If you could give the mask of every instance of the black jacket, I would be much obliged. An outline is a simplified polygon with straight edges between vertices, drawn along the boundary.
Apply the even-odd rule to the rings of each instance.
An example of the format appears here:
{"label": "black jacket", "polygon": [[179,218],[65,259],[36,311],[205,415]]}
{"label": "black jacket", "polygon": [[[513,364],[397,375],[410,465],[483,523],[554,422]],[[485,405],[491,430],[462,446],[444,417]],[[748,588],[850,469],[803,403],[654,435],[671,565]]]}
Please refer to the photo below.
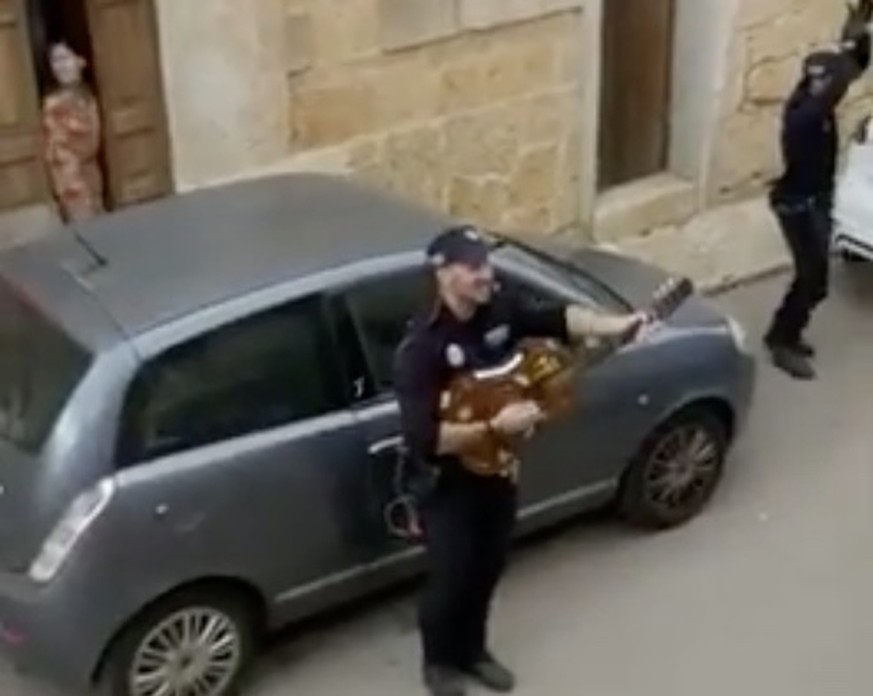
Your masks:
{"label": "black jacket", "polygon": [[560,303],[547,307],[531,306],[516,294],[503,289],[497,292],[489,305],[481,307],[471,320],[462,323],[444,306],[440,305],[434,310],[428,310],[416,317],[396,352],[394,365],[395,387],[399,402],[403,435],[410,452],[416,461],[436,466],[449,476],[464,474],[455,457],[437,455],[439,424],[439,406],[443,389],[453,374],[460,370],[486,368],[500,363],[513,352],[519,340],[531,336],[552,337],[566,343],[568,339],[564,305]]}
{"label": "black jacket", "polygon": [[833,192],[839,147],[838,126],[835,111],[853,81],[868,67],[870,60],[869,37],[849,50],[832,54],[827,66],[831,79],[827,89],[816,95],[810,91],[807,79],[801,80],[787,101],[783,111],[781,137],[781,146],[784,168],[782,175],[775,181],[774,192],[778,198],[788,201],[818,198],[831,199]]}

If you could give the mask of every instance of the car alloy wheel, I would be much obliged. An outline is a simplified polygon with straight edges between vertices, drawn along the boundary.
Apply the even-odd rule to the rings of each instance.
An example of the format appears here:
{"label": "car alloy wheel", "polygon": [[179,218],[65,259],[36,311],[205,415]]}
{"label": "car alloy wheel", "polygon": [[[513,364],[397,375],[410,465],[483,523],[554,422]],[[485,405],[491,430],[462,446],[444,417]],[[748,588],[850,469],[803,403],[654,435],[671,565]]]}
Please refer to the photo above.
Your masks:
{"label": "car alloy wheel", "polygon": [[650,528],[666,528],[680,525],[697,515],[709,500],[720,480],[728,447],[725,424],[711,412],[702,408],[683,411],[660,426],[645,442],[624,476],[619,502],[623,514],[631,523]]}
{"label": "car alloy wheel", "polygon": [[96,685],[101,696],[230,696],[237,694],[255,652],[262,626],[256,606],[249,598],[235,590],[218,587],[193,587],[158,600],[133,619],[113,642],[98,672]]}
{"label": "car alloy wheel", "polygon": [[645,492],[652,506],[663,509],[668,516],[695,504],[702,494],[706,492],[717,475],[720,464],[720,446],[705,427],[698,423],[687,423],[669,431],[655,444],[649,456],[645,488]]}
{"label": "car alloy wheel", "polygon": [[242,637],[232,618],[214,608],[189,608],[177,612],[168,617],[144,637],[133,657],[128,678],[128,690],[131,696],[160,696],[183,693],[187,696],[220,696],[225,693],[240,667],[242,656]]}

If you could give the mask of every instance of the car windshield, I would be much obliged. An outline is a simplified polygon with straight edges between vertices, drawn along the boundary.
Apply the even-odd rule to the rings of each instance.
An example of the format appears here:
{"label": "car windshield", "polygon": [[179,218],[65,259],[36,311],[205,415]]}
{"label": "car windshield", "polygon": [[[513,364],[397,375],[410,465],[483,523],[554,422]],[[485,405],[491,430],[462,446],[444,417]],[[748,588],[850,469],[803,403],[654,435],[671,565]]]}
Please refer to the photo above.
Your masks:
{"label": "car windshield", "polygon": [[509,254],[554,280],[566,283],[580,291],[594,303],[606,310],[621,312],[629,310],[627,304],[609,288],[580,269],[519,240],[499,236],[493,243],[493,248],[505,254]]}
{"label": "car windshield", "polygon": [[9,286],[0,280],[0,438],[27,452],[35,453],[41,448],[58,415],[87,369],[90,355],[51,323],[37,310],[27,303]]}

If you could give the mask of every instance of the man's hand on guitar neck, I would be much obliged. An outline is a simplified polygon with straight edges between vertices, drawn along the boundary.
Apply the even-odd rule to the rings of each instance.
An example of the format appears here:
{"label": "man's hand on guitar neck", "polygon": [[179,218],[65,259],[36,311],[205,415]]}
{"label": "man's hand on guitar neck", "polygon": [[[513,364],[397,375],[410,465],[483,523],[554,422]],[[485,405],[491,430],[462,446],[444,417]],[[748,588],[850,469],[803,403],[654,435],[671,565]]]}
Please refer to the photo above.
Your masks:
{"label": "man's hand on guitar neck", "polygon": [[572,305],[567,308],[566,314],[568,334],[575,339],[583,339],[587,337],[624,338],[632,339],[639,335],[640,331],[645,329],[652,324],[650,316],[645,312],[638,312],[620,315],[612,314],[601,314],[579,305]]}

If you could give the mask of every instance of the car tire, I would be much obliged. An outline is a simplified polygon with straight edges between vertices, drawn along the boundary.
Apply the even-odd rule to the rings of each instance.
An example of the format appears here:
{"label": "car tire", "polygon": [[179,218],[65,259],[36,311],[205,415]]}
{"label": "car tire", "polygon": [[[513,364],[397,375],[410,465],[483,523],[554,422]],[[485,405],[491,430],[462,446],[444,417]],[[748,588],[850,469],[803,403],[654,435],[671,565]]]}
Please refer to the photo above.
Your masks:
{"label": "car tire", "polygon": [[620,489],[618,504],[620,514],[628,523],[642,528],[658,530],[680,526],[698,515],[707,504],[721,480],[728,449],[728,436],[726,424],[710,410],[703,408],[690,408],[665,421],[646,439],[626,471]]}
{"label": "car tire", "polygon": [[[102,696],[151,696],[163,693],[159,686],[149,689],[145,684],[159,684],[162,678],[158,673],[161,666],[183,675],[187,669],[187,679],[201,678],[209,687],[201,691],[171,690],[167,693],[196,693],[200,696],[238,696],[255,654],[257,630],[256,614],[242,596],[232,592],[201,590],[180,593],[160,601],[143,612],[125,628],[111,647],[98,681],[98,693]],[[134,678],[137,673],[146,678],[138,686]],[[182,637],[186,631],[194,640],[185,642]]]}

